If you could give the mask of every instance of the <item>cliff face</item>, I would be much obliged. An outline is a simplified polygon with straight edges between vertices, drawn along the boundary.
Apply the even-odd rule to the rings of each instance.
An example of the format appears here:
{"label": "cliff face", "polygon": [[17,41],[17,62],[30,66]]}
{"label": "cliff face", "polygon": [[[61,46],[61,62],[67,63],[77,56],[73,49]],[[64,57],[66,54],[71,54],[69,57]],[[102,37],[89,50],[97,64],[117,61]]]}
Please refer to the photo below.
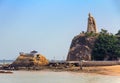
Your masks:
{"label": "cliff face", "polygon": [[22,67],[35,66],[47,65],[48,64],[48,60],[43,56],[40,54],[30,55],[23,54],[19,55],[17,59],[11,64],[11,66],[16,67]]}
{"label": "cliff face", "polygon": [[67,59],[67,61],[79,61],[80,59],[83,60],[91,60],[91,55],[92,49],[94,45],[94,43],[96,39],[96,37],[92,37],[91,35],[91,37],[87,37],[86,34],[82,33],[83,34],[80,34],[74,37],[71,44],[68,54]]}

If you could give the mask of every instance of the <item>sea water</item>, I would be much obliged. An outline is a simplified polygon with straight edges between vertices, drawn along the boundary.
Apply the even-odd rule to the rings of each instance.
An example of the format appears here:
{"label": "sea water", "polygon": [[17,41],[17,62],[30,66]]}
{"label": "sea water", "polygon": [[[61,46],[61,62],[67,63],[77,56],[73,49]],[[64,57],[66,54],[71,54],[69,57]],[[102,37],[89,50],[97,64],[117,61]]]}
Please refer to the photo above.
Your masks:
{"label": "sea water", "polygon": [[0,60],[0,65],[3,64],[10,64],[14,61],[12,60]]}
{"label": "sea water", "polygon": [[120,83],[120,76],[113,76],[103,75],[99,75],[87,73],[83,73],[69,72],[60,72],[44,71],[13,71],[13,74],[2,74],[1,72],[0,77],[0,83]]}

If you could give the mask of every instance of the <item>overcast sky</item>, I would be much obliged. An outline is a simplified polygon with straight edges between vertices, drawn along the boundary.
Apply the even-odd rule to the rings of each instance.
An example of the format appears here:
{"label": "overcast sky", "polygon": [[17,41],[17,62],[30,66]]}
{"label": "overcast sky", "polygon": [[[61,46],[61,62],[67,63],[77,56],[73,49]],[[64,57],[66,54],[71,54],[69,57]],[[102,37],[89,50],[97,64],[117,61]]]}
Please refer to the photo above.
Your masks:
{"label": "overcast sky", "polygon": [[90,12],[94,17],[96,21],[97,26],[100,32],[101,27],[102,28],[103,28],[114,34],[120,29],[120,13],[119,0],[0,0],[0,51],[0,59],[16,59],[19,54],[19,52],[23,52],[27,53],[31,51],[32,50],[36,50],[40,53],[47,57],[47,59],[53,59],[54,56],[56,60],[57,59],[66,59],[69,48],[72,40],[74,36],[78,35],[81,31],[86,31],[87,27],[88,12],[89,13]]}

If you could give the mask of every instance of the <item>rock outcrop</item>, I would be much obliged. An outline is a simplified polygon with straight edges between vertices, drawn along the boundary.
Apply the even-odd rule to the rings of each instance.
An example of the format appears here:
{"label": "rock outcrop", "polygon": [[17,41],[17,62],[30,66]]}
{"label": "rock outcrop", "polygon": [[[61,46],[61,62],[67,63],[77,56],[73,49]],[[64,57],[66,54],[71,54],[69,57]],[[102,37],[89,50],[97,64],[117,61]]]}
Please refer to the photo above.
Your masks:
{"label": "rock outcrop", "polygon": [[91,60],[91,55],[92,49],[94,45],[94,43],[96,39],[96,37],[92,36],[86,37],[88,36],[84,33],[82,33],[78,35],[73,38],[70,48],[68,53],[67,60],[68,61],[72,61],[87,60]]}
{"label": "rock outcrop", "polygon": [[[33,51],[30,53],[22,53],[24,52],[20,53],[20,54],[16,60],[11,64],[11,66],[16,67],[25,67],[38,66],[47,65],[48,64],[48,60],[42,55],[37,53],[33,53]],[[35,51],[34,50],[34,52],[35,52]]]}
{"label": "rock outcrop", "polygon": [[94,17],[93,18],[89,12],[88,22],[87,31],[86,33],[82,33],[74,37],[71,44],[68,54],[67,59],[67,61],[72,61],[87,60],[91,60],[91,57],[92,49],[94,45],[94,43],[96,39],[96,35],[98,34],[98,30],[96,26],[96,23]]}

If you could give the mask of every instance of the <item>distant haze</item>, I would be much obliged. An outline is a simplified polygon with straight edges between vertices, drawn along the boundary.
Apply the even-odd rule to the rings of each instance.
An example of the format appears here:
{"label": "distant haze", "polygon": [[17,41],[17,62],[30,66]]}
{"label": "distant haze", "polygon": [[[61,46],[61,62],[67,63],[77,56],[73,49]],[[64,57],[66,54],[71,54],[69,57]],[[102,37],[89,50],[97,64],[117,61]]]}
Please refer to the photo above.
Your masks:
{"label": "distant haze", "polygon": [[118,2],[114,0],[0,0],[0,51],[0,59],[15,59],[19,54],[19,52],[24,52],[26,53],[35,50],[48,58],[46,59],[66,59],[69,48],[73,37],[83,31],[86,31],[87,27],[87,23],[88,13],[90,12],[94,17],[96,21],[98,29],[100,30],[102,28],[106,29],[110,32],[115,34],[120,28],[120,11],[119,13],[120,8],[118,4],[119,4],[119,0]]}

